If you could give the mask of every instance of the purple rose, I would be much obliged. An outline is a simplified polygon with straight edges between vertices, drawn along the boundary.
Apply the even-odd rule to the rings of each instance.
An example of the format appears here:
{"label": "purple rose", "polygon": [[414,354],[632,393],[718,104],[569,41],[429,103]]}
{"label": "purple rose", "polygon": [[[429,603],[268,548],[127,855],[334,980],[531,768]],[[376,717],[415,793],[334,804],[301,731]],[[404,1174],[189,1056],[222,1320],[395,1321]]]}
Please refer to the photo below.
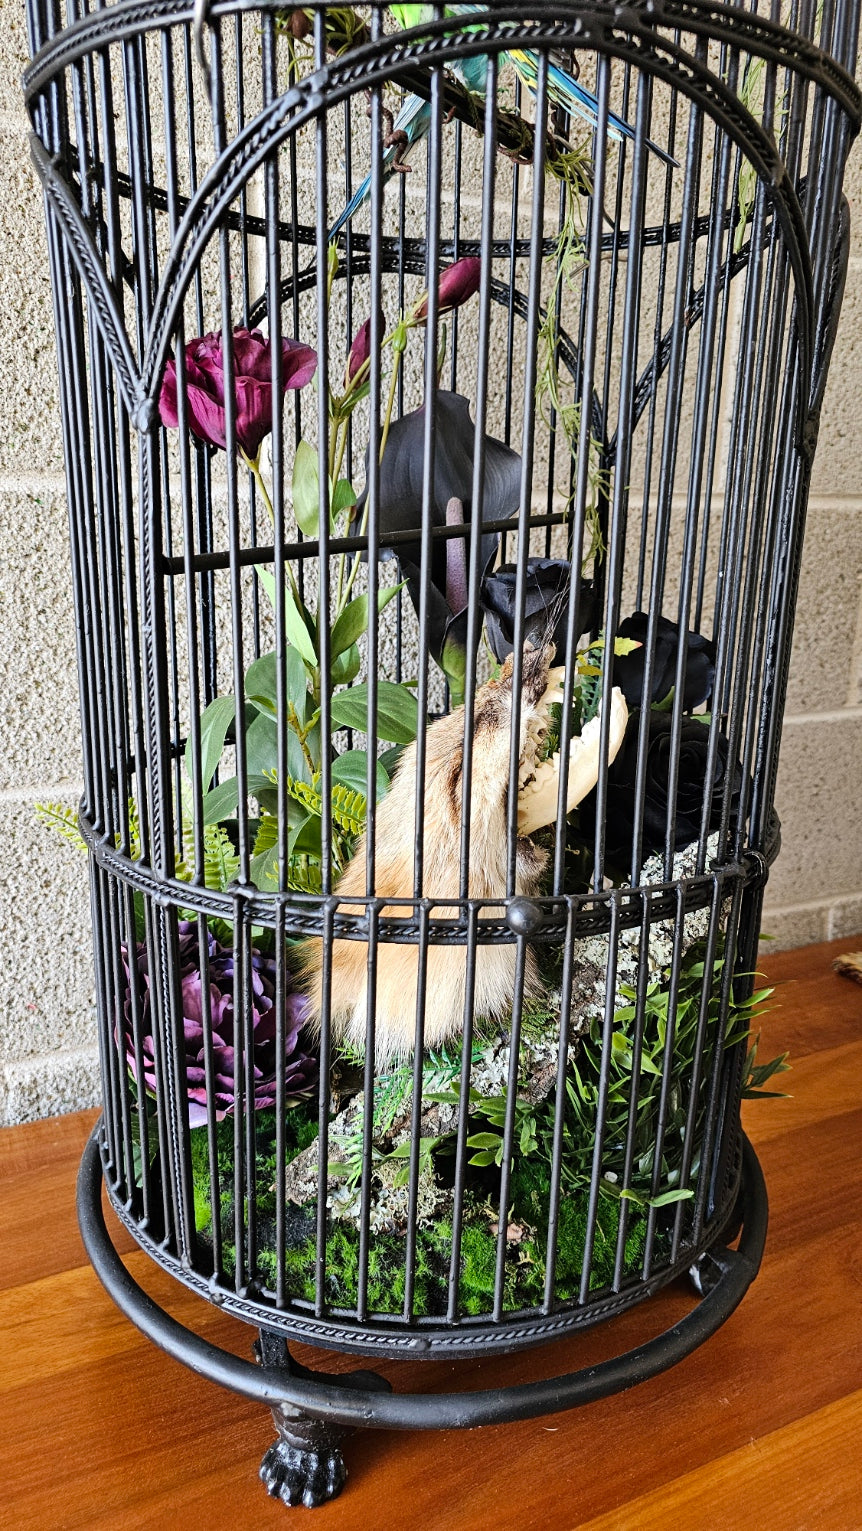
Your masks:
{"label": "purple rose", "polygon": [[[190,1127],[202,1126],[207,1121],[204,1048],[204,999],[197,923],[179,922],[180,979]],[[233,951],[208,934],[208,972],[214,1081],[213,1104],[217,1121],[234,1110],[234,1056]],[[248,1079],[249,1061],[245,1061],[246,1091],[253,1094],[257,1110],[273,1106],[276,1099],[275,1063],[276,1059],[275,960],[251,948],[251,967],[253,1050],[250,1066],[253,1081]],[[317,1082],[317,1060],[297,1048],[299,1035],[310,1014],[310,1003],[305,996],[291,991],[289,980],[284,1000],[285,1066],[285,1093],[290,1102],[310,1094]],[[142,998],[142,1043],[145,1087],[152,1092],[157,1088],[147,947],[140,942],[136,955]],[[132,1028],[132,999],[128,985],[124,1003],[126,1060],[132,1075],[137,1081]],[[128,956],[123,951],[128,982]]]}
{"label": "purple rose", "polygon": [[[236,405],[236,441],[248,458],[255,459],[265,436],[271,432],[273,420],[272,360],[270,342],[258,332],[239,328],[232,333],[233,382]],[[226,448],[224,352],[221,332],[216,332],[191,340],[185,347],[187,412],[190,428],[199,439],[212,446]],[[282,342],[282,382],[285,390],[301,388],[311,380],[317,365],[317,355],[313,349],[295,340],[284,338]],[[176,362],[168,361],[160,396],[160,414],[164,425],[173,429],[178,423]]]}

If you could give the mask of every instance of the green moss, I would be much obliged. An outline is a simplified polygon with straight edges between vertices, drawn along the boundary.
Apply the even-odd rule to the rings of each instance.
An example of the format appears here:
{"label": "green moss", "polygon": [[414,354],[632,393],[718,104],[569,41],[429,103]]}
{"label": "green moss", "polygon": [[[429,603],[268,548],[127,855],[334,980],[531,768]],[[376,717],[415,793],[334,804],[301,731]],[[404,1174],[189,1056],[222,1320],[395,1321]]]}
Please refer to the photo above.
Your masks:
{"label": "green moss", "polygon": [[[544,1299],[551,1169],[544,1159],[532,1154],[515,1164],[510,1183],[508,1219],[521,1227],[524,1237],[507,1245],[504,1273],[504,1310],[514,1311],[539,1305]],[[466,1189],[460,1253],[459,1304],[464,1315],[479,1316],[493,1309],[498,1243],[485,1191]],[[271,1292],[277,1289],[275,1119],[271,1111],[258,1117],[255,1166],[257,1233],[256,1279]],[[447,1310],[453,1232],[451,1220],[444,1218],[417,1230],[413,1307],[417,1316],[443,1315]],[[370,1311],[395,1315],[403,1312],[406,1286],[406,1239],[398,1233],[373,1231],[369,1241],[367,1298]],[[558,1301],[574,1300],[579,1294],[587,1227],[588,1191],[564,1192],[559,1211],[555,1290]],[[285,1227],[284,1279],[286,1295],[298,1300],[315,1301],[316,1202],[300,1208],[288,1205]],[[356,1308],[359,1283],[359,1232],[353,1221],[331,1219],[328,1224],[324,1289],[326,1301],[335,1308]],[[230,1281],[236,1268],[233,1186],[234,1122],[229,1117],[217,1126],[216,1141],[223,1276]],[[621,1202],[600,1197],[592,1254],[591,1289],[609,1286],[613,1279]],[[202,1128],[191,1132],[196,1222],[202,1245],[211,1245],[211,1204],[207,1133]],[[288,1114],[285,1131],[287,1164],[313,1140],[317,1132],[316,1111],[303,1105]],[[646,1224],[643,1210],[630,1204],[623,1265],[625,1275],[636,1271],[642,1258]]]}
{"label": "green moss", "polygon": [[461,1274],[461,1298],[464,1309],[470,1315],[485,1313],[493,1303],[493,1298],[496,1264],[496,1237],[489,1232],[489,1224],[486,1218],[484,1225],[478,1223],[465,1225],[462,1233],[461,1250],[462,1269]]}

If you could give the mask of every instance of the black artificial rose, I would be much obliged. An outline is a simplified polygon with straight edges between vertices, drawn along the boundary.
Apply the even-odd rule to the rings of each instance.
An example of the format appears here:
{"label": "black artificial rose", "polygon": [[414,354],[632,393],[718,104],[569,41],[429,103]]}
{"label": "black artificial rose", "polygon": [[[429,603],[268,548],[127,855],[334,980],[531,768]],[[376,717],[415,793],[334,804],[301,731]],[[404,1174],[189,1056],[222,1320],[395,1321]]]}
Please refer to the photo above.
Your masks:
{"label": "black artificial rose", "polygon": [[[565,663],[569,647],[568,627],[571,565],[565,560],[529,558],[525,570],[525,603],[524,638],[537,648],[549,641],[554,643],[557,663]],[[517,565],[505,564],[483,580],[479,600],[485,613],[488,642],[497,660],[502,662],[513,650],[517,588]],[[582,579],[575,640],[592,627],[596,610],[595,592],[593,582]]]}
{"label": "black artificial rose", "polygon": [[[649,697],[643,699],[643,683],[649,615],[638,611],[621,623],[617,630],[618,637],[636,640],[641,646],[629,654],[617,656],[614,663],[614,683],[620,686],[630,707],[655,704],[664,700],[675,685],[680,628],[677,624],[660,615],[656,619],[655,652]],[[686,640],[686,652],[683,709],[688,712],[707,701],[711,695],[715,671],[715,645],[698,633],[689,630]]]}
{"label": "black artificial rose", "polygon": [[[607,774],[605,860],[622,868],[629,864],[632,852],[636,796],[638,742],[640,713],[631,713],[623,743]],[[673,846],[677,850],[699,839],[705,794],[710,727],[698,719],[683,717],[681,726],[673,835]],[[646,758],[642,844],[644,856],[664,848],[668,821],[672,723],[672,714],[650,711]],[[729,764],[729,743],[722,733],[718,733],[714,777],[707,823],[708,832],[719,826],[726,788],[731,791],[731,818],[737,807],[742,776],[739,763]],[[595,834],[596,792],[592,791],[579,807],[579,825],[588,843]]]}

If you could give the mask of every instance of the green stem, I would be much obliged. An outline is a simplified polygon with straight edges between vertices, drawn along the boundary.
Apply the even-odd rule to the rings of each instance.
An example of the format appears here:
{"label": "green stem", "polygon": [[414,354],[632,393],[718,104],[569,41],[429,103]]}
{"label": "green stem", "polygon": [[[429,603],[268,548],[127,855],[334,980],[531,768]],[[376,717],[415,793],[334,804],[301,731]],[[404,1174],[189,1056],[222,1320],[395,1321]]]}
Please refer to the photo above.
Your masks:
{"label": "green stem", "polygon": [[[247,467],[253,476],[259,493],[268,512],[275,530],[275,514],[270,496],[260,470],[259,456],[253,459],[247,456],[240,447],[240,454]],[[290,562],[285,564],[293,594],[299,611],[303,610],[303,605]]]}
{"label": "green stem", "polygon": [[[389,391],[380,442],[379,461],[381,465],[389,432],[394,405],[397,383],[403,352],[402,347],[395,348]],[[350,572],[343,595],[343,601],[346,606],[357,575],[361,561],[361,555],[358,551],[354,556]],[[369,509],[369,498],[367,497],[358,535],[363,537],[366,532]]]}

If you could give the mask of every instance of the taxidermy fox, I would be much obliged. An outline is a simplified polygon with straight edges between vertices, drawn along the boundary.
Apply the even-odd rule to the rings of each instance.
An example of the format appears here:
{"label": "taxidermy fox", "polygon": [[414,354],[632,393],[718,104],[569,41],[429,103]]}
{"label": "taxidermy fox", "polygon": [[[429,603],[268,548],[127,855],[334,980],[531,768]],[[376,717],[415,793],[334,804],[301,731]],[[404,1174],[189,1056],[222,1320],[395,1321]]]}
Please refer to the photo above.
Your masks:
{"label": "taxidermy fox", "polygon": [[[478,689],[475,698],[471,787],[469,895],[472,900],[500,899],[506,896],[507,809],[512,701],[512,659],[509,655],[499,676]],[[529,896],[537,893],[548,856],[528,836],[556,819],[559,761],[538,759],[549,725],[549,705],[561,698],[562,669],[550,670],[553,646],[524,650],[521,708],[516,894]],[[464,708],[460,706],[427,730],[424,803],[424,891],[427,897],[459,898]],[[412,899],[414,886],[416,743],[404,750],[388,794],[377,804],[375,830],[375,893],[380,898]],[[377,1065],[382,1066],[413,1049],[417,1005],[418,943],[397,944],[381,939],[377,946],[375,1024]],[[424,1045],[435,1047],[462,1030],[465,1005],[467,946],[428,943]],[[332,950],[331,1008],[333,1037],[363,1048],[367,1023],[368,945],[362,940],[335,940]],[[516,946],[477,943],[473,1008],[476,1017],[499,1018],[510,1009],[514,993]],[[568,812],[594,787],[598,775],[599,719],[594,718],[571,744],[568,795]],[[366,864],[364,836],[337,885],[343,913],[363,914],[364,905],[350,905],[349,897],[365,895]],[[310,940],[304,950],[305,986],[320,1024],[322,943]],[[609,760],[613,760],[625,733],[627,707],[620,691],[613,690]],[[535,961],[528,949],[524,992],[535,995],[539,987]],[[382,908],[383,917],[405,918],[403,905]],[[431,909],[431,918],[453,918],[453,909]],[[480,910],[480,917],[499,915],[499,910]]]}

